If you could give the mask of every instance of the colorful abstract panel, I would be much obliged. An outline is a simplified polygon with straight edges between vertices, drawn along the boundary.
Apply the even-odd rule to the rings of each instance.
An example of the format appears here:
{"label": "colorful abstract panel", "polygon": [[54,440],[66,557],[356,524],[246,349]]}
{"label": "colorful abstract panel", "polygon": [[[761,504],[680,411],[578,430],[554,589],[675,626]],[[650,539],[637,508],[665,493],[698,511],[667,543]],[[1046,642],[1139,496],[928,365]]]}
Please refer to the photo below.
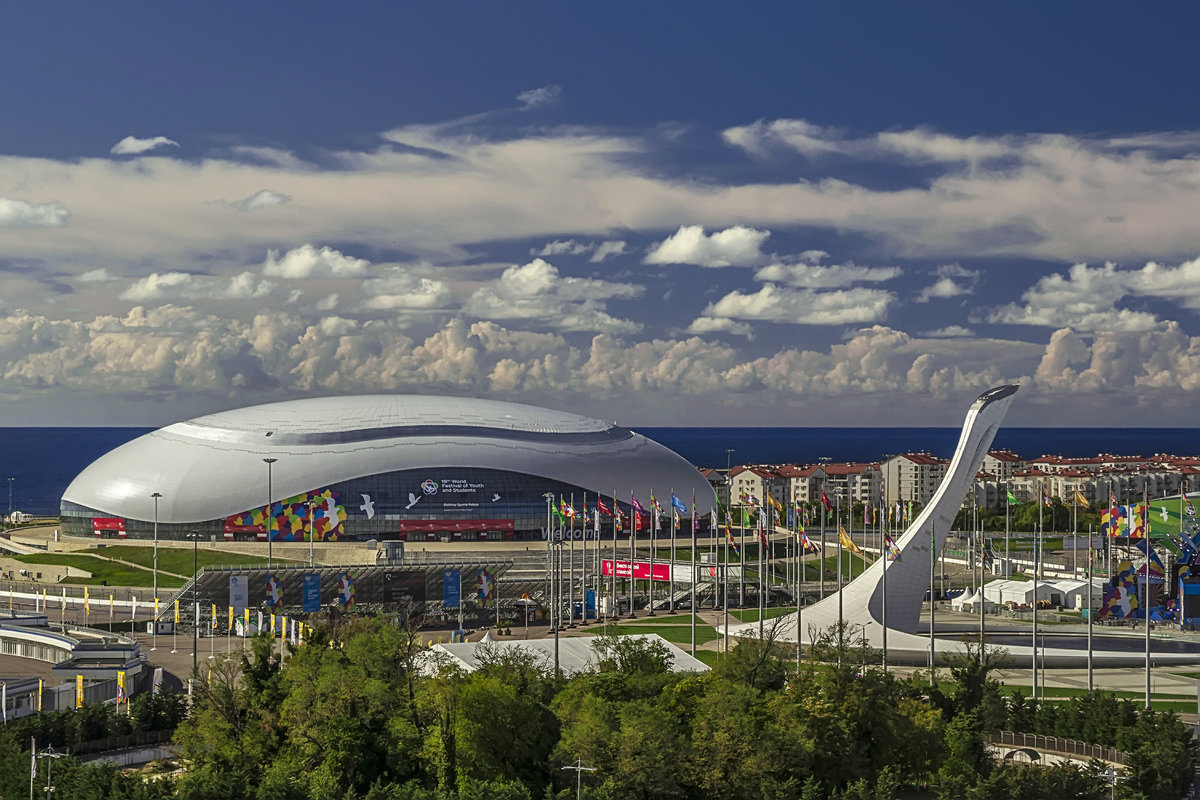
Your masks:
{"label": "colorful abstract panel", "polygon": [[[311,509],[312,541],[337,541],[343,537],[346,512],[329,489],[318,489],[273,503],[271,507],[273,522],[269,528],[272,538],[278,541],[305,541],[309,540],[310,500],[313,504]],[[226,530],[261,530],[266,523],[263,516],[263,509],[257,508],[226,519]]]}

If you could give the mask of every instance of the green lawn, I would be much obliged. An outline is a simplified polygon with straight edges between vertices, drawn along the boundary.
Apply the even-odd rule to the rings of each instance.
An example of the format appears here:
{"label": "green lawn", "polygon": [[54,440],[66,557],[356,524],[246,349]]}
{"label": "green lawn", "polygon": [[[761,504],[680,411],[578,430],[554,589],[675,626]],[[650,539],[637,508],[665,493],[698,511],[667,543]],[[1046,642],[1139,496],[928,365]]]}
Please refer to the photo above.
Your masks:
{"label": "green lawn", "polygon": [[[654,617],[643,617],[636,620],[629,620],[622,624],[686,624],[690,625],[691,618],[690,614],[685,614],[663,615],[660,613]],[[698,625],[704,625],[703,621],[698,621]]]}
{"label": "green lawn", "polygon": [[[742,622],[753,622],[759,619],[758,608],[753,609],[730,610],[730,616],[736,618]],[[794,607],[775,607],[766,609],[765,618],[770,619],[788,614],[794,612]]]}
{"label": "green lawn", "polygon": [[[160,547],[158,551],[160,570],[189,576],[193,574],[193,557],[200,568],[215,566],[258,566],[267,564],[267,559],[263,557],[235,552],[208,549],[207,546],[193,553],[193,549]],[[95,551],[97,555],[131,562],[152,570],[154,548],[150,546],[117,545],[108,547]],[[272,561],[283,563],[283,559],[276,558]]]}
{"label": "green lawn", "polygon": [[[691,638],[691,632],[690,625],[623,624],[603,627],[604,632],[618,635],[637,634],[657,634],[666,640],[675,644],[690,644]],[[699,645],[719,638],[717,634],[710,626],[698,624],[696,630],[696,640]]]}
{"label": "green lawn", "polygon": [[[36,553],[27,555],[13,556],[14,559],[27,564],[59,565],[72,566],[92,573],[93,578],[72,578],[65,582],[75,584],[122,586],[153,586],[153,572],[121,564],[95,556],[57,553]],[[177,588],[183,586],[184,581],[178,578],[160,574],[158,583],[161,588]]]}

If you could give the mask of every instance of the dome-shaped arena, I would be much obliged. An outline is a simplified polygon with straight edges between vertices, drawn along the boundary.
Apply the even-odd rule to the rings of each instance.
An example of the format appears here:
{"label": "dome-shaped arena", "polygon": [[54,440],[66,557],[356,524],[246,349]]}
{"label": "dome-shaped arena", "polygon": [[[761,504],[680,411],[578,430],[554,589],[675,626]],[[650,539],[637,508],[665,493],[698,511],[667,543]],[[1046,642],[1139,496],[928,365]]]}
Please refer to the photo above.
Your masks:
{"label": "dome-shaped arena", "polygon": [[[380,395],[296,400],[225,411],[169,425],[112,450],[82,471],[64,492],[61,509],[66,534],[149,538],[157,525],[159,538],[184,538],[193,531],[204,537],[282,541],[451,538],[466,540],[543,537],[548,513],[547,494],[594,522],[596,511],[623,510],[627,529],[631,494],[648,510],[652,493],[669,513],[672,492],[704,515],[714,506],[713,490],[701,474],[677,454],[627,428],[569,413],[513,403],[455,397]],[[601,528],[611,531],[614,517],[604,513]]]}

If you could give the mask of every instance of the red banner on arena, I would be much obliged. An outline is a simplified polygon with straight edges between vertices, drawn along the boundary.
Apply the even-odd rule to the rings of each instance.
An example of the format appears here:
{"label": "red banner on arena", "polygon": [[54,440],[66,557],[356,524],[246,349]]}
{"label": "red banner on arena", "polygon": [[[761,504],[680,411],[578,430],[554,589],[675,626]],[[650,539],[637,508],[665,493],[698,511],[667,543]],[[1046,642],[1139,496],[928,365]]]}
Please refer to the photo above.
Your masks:
{"label": "red banner on arena", "polygon": [[227,534],[243,533],[266,534],[266,526],[261,524],[257,525],[243,525],[235,524],[230,521],[233,518],[227,518],[224,523],[223,528],[223,532]]}
{"label": "red banner on arena", "polygon": [[114,531],[125,532],[125,520],[122,518],[93,518],[93,530],[97,532],[100,531]]}
{"label": "red banner on arena", "polygon": [[485,532],[489,531],[514,532],[515,528],[514,519],[475,519],[453,520],[400,520],[398,524],[398,531],[402,533]]}
{"label": "red banner on arena", "polygon": [[[633,574],[633,579],[644,580],[650,578],[655,581],[670,582],[670,565],[666,563],[654,563],[652,574],[650,562],[634,561]],[[616,565],[616,578],[630,578],[629,562],[617,560]],[[613,576],[613,560],[602,560],[601,565],[602,576]]]}

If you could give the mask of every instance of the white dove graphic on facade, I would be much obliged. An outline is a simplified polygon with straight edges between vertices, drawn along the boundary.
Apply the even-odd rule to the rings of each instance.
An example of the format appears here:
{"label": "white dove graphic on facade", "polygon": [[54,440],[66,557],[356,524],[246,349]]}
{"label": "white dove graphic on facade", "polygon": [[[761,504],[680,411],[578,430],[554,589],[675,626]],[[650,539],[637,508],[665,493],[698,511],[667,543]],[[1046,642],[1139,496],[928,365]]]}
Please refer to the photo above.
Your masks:
{"label": "white dove graphic on facade", "polygon": [[405,508],[406,510],[410,509],[419,501],[419,497],[412,492],[408,493],[409,503]]}
{"label": "white dove graphic on facade", "polygon": [[362,493],[363,503],[358,507],[365,512],[369,520],[373,518],[374,514],[374,504],[369,495]]}

